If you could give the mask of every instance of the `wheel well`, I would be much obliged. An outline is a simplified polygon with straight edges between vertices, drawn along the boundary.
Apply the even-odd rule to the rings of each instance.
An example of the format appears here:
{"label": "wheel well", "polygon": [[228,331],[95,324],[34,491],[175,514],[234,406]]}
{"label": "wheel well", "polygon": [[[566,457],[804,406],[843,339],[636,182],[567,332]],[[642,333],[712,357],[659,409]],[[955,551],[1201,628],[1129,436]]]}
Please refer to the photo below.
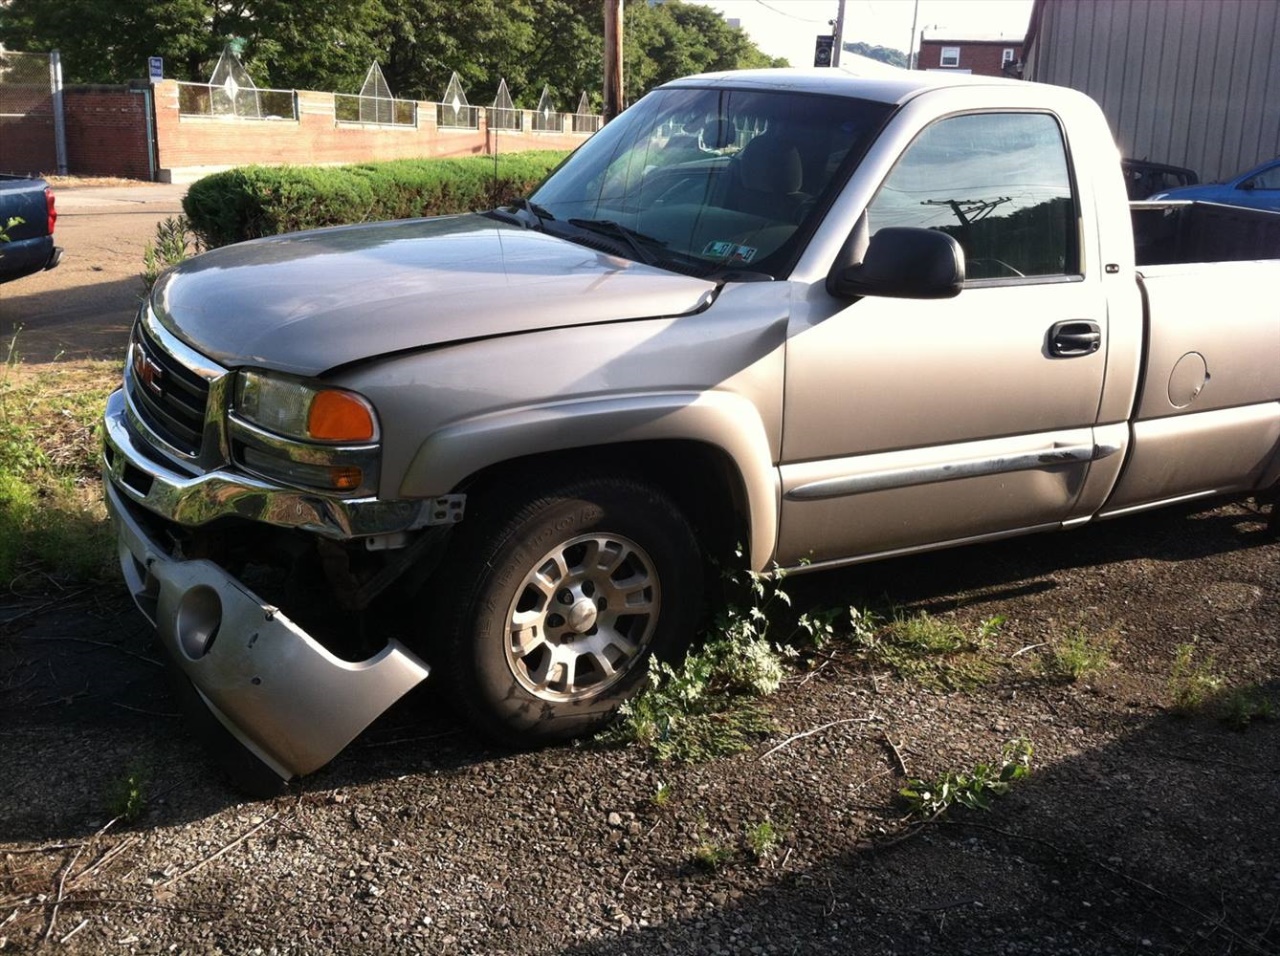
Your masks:
{"label": "wheel well", "polygon": [[601,445],[546,453],[507,460],[484,469],[462,482],[457,490],[467,494],[467,517],[486,506],[486,501],[498,488],[515,482],[522,484],[542,475],[617,474],[639,479],[665,492],[689,520],[708,558],[729,563],[737,546],[749,553],[751,530],[746,492],[740,473],[730,456],[720,448],[693,440],[665,440]]}

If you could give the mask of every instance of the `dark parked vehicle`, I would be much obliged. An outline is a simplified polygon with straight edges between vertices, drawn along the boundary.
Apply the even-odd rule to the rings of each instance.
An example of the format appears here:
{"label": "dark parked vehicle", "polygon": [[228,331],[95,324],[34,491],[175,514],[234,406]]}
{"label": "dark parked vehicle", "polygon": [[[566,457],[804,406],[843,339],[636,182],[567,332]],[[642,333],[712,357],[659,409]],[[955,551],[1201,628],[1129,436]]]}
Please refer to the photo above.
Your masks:
{"label": "dark parked vehicle", "polygon": [[1166,164],[1150,162],[1145,160],[1123,159],[1121,163],[1128,196],[1131,201],[1139,201],[1158,192],[1198,184],[1200,179],[1194,170]]}
{"label": "dark parked vehicle", "polygon": [[4,175],[0,175],[0,284],[55,267],[61,259],[62,249],[54,245],[53,234],[57,217],[54,194],[44,180]]}
{"label": "dark parked vehicle", "polygon": [[1166,189],[1150,195],[1151,200],[1192,200],[1250,207],[1260,209],[1280,210],[1280,156],[1236,175],[1224,182],[1217,182]]}

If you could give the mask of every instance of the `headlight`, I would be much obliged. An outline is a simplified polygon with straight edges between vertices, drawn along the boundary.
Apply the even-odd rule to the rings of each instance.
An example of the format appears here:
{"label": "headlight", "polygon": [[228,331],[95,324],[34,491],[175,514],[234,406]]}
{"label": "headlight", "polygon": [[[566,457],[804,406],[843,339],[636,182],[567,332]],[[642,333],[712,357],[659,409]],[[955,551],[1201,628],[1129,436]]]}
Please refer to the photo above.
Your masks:
{"label": "headlight", "polygon": [[259,476],[295,487],[352,495],[373,493],[379,455],[377,420],[371,403],[356,393],[271,373],[242,371],[237,374],[229,425],[233,457],[242,468]]}
{"label": "headlight", "polygon": [[333,442],[369,442],[374,440],[377,432],[374,411],[366,399],[350,391],[315,386],[299,380],[247,371],[238,372],[235,393],[235,411],[241,418],[281,435],[308,441]]}

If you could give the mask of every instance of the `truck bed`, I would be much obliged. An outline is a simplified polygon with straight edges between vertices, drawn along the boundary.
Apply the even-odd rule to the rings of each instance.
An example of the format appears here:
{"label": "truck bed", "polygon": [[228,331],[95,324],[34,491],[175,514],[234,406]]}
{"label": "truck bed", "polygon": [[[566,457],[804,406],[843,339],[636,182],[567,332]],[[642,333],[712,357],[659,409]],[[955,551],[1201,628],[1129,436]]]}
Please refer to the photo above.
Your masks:
{"label": "truck bed", "polygon": [[[52,233],[56,215],[52,194],[44,180],[0,175],[0,229],[7,237],[9,241],[0,241],[0,284],[57,266],[62,250],[55,247]],[[7,224],[16,219],[20,221],[6,228]]]}
{"label": "truck bed", "polygon": [[1158,201],[1130,203],[1135,241],[1136,262],[1139,267],[1154,265],[1280,259],[1280,212],[1253,209],[1207,202]]}

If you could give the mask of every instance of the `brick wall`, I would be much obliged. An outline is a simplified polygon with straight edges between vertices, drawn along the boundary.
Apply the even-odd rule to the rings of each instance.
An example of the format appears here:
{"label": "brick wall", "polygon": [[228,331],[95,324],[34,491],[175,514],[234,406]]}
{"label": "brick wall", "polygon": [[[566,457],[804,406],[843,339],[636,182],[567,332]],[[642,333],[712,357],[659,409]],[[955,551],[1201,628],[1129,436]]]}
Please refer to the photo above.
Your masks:
{"label": "brick wall", "polygon": [[[573,149],[588,137],[582,133],[488,132],[482,112],[480,130],[438,129],[436,122],[436,103],[418,102],[418,127],[396,127],[337,122],[332,94],[297,90],[298,119],[247,120],[227,117],[179,115],[179,83],[165,80],[154,87],[159,178],[165,181],[189,181],[217,169],[249,164],[336,164],[405,158],[456,156],[492,153],[496,136],[500,152],[536,149]],[[531,114],[526,113],[526,127],[530,125]]]}
{"label": "brick wall", "polygon": [[[538,149],[573,149],[588,137],[570,132],[490,132],[482,109],[479,130],[438,129],[435,103],[419,102],[417,128],[337,122],[332,94],[297,90],[298,119],[248,120],[224,117],[179,115],[179,83],[165,80],[148,89],[119,86],[79,86],[66,88],[63,95],[68,167],[70,174],[185,182],[212,171],[247,164],[337,164],[404,158],[457,156]],[[17,93],[10,87],[0,112],[18,115],[0,118],[0,171],[23,173],[54,172],[56,161],[51,103],[47,90],[42,97]],[[148,97],[154,100],[154,167],[148,135]],[[532,127],[532,112],[524,111],[525,129]],[[564,117],[564,126],[571,131],[571,118]]]}
{"label": "brick wall", "polygon": [[1013,49],[1015,62],[1022,58],[1022,43],[1015,40],[980,41],[964,40],[925,39],[921,41],[917,64],[918,69],[944,71],[948,68],[940,66],[943,47],[959,49],[959,62],[953,69],[968,71],[976,75],[997,76],[1005,75],[1002,70],[1002,58],[1004,49]]}
{"label": "brick wall", "polygon": [[152,179],[147,130],[149,119],[147,108],[148,90],[116,86],[67,87],[63,96],[69,172],[76,175],[113,176],[144,180]]}

